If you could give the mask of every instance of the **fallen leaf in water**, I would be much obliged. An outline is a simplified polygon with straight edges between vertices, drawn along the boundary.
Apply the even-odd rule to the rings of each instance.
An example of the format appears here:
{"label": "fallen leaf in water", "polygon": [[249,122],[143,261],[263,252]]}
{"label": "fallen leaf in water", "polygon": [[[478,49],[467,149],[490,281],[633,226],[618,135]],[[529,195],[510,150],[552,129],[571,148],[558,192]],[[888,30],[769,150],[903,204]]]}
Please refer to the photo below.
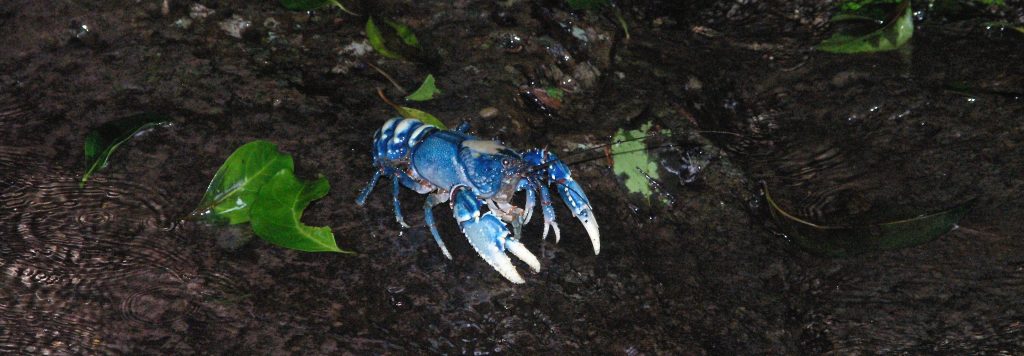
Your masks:
{"label": "fallen leaf in water", "polygon": [[311,227],[301,223],[301,215],[310,202],[326,195],[329,189],[328,181],[322,177],[310,182],[301,182],[294,176],[294,164],[291,156],[279,151],[274,143],[258,140],[242,145],[230,155],[214,176],[199,206],[188,217],[193,218],[201,217],[214,221],[225,221],[230,224],[250,222],[256,235],[269,242],[283,247],[310,252],[350,252],[338,249],[330,227]]}
{"label": "fallen leaf in water", "polygon": [[875,251],[889,250],[918,245],[928,242],[952,230],[969,209],[969,202],[941,212],[926,214],[915,217],[878,224],[861,226],[836,226],[820,225],[795,216],[782,209],[774,200],[770,194],[766,184],[763,184],[763,190],[772,217],[783,231],[801,248],[817,254],[834,257],[840,257]]}
{"label": "fallen leaf in water", "polygon": [[261,189],[251,209],[251,224],[256,235],[267,241],[282,247],[308,252],[350,252],[339,249],[330,227],[314,227],[303,224],[301,218],[303,212],[310,202],[324,197],[330,189],[328,181],[322,176],[315,180],[307,182],[300,182],[289,169],[281,169]]}
{"label": "fallen leaf in water", "polygon": [[84,186],[91,175],[97,171],[107,166],[111,154],[122,144],[132,138],[156,127],[170,125],[169,117],[155,114],[144,113],[115,120],[104,124],[89,132],[84,143],[85,160],[88,165],[79,185]]}
{"label": "fallen leaf in water", "polygon": [[189,216],[194,217],[204,217],[214,219],[226,219],[230,225],[248,222],[250,218],[250,208],[262,187],[275,174],[282,169],[293,170],[294,166],[293,159],[290,155],[280,152],[274,144],[267,141],[257,140],[246,144],[235,150],[225,161],[215,174],[208,187],[200,204]]}
{"label": "fallen leaf in water", "polygon": [[[861,53],[885,51],[897,49],[909,41],[913,34],[914,27],[913,22],[913,16],[909,0],[904,0],[889,15],[882,23],[882,27],[865,34],[860,34],[848,29],[841,29],[827,39],[821,42],[816,48],[821,51],[833,53]],[[832,23],[859,21],[874,24],[878,22],[874,17],[857,13],[840,13],[832,18]]]}

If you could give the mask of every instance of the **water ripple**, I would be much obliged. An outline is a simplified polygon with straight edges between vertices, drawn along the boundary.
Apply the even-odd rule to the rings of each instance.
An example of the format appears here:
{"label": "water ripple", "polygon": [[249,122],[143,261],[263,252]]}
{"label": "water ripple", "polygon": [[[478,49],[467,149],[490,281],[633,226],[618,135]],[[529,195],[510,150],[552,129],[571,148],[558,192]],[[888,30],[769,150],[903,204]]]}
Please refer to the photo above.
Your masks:
{"label": "water ripple", "polygon": [[175,321],[183,319],[197,310],[199,306],[188,293],[187,283],[176,275],[171,273],[164,273],[156,276],[146,275],[146,288],[129,293],[120,303],[119,310],[124,319],[150,325],[167,325]]}
{"label": "water ripple", "polygon": [[0,146],[0,189],[7,190],[12,188],[31,184],[31,178],[48,169],[44,163],[50,161],[44,153],[52,152],[52,148],[46,147],[32,147]]}
{"label": "water ripple", "polygon": [[159,189],[109,175],[92,180],[84,187],[79,187],[77,174],[43,164],[54,160],[40,156],[44,150],[0,146],[0,286],[0,349],[2,354],[50,354],[115,353],[137,343],[133,338],[175,334],[171,325],[193,316],[209,296],[233,295],[238,288],[230,278],[200,271],[202,254],[196,254],[187,232],[179,229],[168,209],[168,194]]}
{"label": "water ripple", "polygon": [[0,197],[0,206],[7,208],[0,217],[4,221],[16,222],[17,239],[8,242],[21,261],[32,264],[41,269],[70,268],[81,274],[102,274],[120,271],[132,266],[144,265],[149,266],[156,265],[171,269],[190,264],[178,255],[161,248],[167,244],[170,222],[163,208],[167,204],[159,192],[130,183],[108,180],[80,187],[74,179],[68,177],[55,182],[38,183],[15,192],[8,192]]}

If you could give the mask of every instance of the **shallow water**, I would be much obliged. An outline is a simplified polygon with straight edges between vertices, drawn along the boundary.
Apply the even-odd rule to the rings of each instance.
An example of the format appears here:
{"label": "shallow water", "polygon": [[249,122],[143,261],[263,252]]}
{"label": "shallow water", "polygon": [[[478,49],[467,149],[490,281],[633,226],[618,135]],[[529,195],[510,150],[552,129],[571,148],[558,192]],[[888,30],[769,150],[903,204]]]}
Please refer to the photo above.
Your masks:
{"label": "shallow water", "polygon": [[[820,353],[896,352],[1017,353],[1024,349],[1024,262],[1022,180],[1024,129],[1024,37],[985,29],[979,23],[988,19],[1024,20],[1024,5],[1018,2],[962,18],[922,21],[909,48],[898,52],[853,56],[826,55],[809,49],[825,35],[830,5],[810,2],[629,3],[630,40],[609,17],[573,17],[554,4],[467,2],[420,4],[384,2],[369,10],[408,22],[441,61],[426,66],[352,52],[363,39],[363,20],[334,11],[294,14],[271,2],[202,3],[214,11],[203,18],[192,3],[151,1],[130,5],[78,2],[49,5],[25,1],[0,4],[0,286],[0,352],[69,354],[154,353],[462,353],[595,352],[625,354]],[[558,202],[562,242],[541,241],[539,219],[525,229],[525,242],[544,266],[521,287],[506,282],[474,253],[443,206],[434,211],[454,261],[442,257],[421,219],[422,196],[402,192],[409,230],[395,224],[386,190],[379,187],[363,208],[352,202],[372,173],[369,151],[372,132],[394,114],[375,95],[392,85],[362,62],[371,60],[408,88],[432,72],[444,94],[435,101],[414,104],[450,124],[469,119],[480,136],[499,138],[518,148],[547,146],[565,156],[579,148],[607,143],[614,130],[651,122],[674,131],[673,146],[653,153],[674,170],[685,151],[706,163],[696,178],[664,173],[658,189],[674,198],[672,206],[650,206],[627,192],[601,158],[573,166],[574,176],[588,192],[602,227],[602,253],[593,257],[585,231]],[[327,175],[332,192],[306,210],[305,223],[332,226],[340,247],[357,250],[356,256],[291,252],[251,238],[246,229],[217,227],[181,219],[197,204],[215,170],[236,147],[255,139],[269,139],[294,156],[299,176]],[[914,216],[973,200],[973,208],[955,230],[921,246],[829,259],[805,252],[779,231],[767,213],[761,184],[796,215],[826,224],[869,224]],[[131,140],[81,189],[82,141],[91,127],[142,111],[167,113],[175,123]],[[573,90],[560,110],[539,110],[521,87],[552,85],[568,79]],[[230,36],[220,25],[237,15],[254,23],[240,38]],[[594,36],[586,43],[562,28],[568,22]],[[499,110],[495,119],[477,115],[487,106]],[[949,89],[958,82],[975,89],[966,93]]]}

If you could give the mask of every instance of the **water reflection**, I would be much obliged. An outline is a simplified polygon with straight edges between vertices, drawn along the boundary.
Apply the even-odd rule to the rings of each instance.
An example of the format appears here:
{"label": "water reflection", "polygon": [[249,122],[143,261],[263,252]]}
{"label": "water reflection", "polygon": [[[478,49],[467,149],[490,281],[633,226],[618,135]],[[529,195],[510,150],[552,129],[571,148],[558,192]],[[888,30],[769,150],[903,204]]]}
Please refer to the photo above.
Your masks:
{"label": "water reflection", "polygon": [[207,307],[214,305],[221,307],[242,289],[233,281],[223,275],[209,273],[201,269],[203,254],[183,253],[191,243],[186,230],[181,228],[167,209],[168,201],[166,192],[118,178],[99,177],[80,189],[73,173],[35,163],[49,161],[36,156],[43,149],[0,147],[0,183],[0,218],[3,240],[0,246],[0,315],[0,353],[108,353],[127,350],[142,326],[148,334],[162,334],[171,344],[158,346],[162,349],[175,349],[174,343],[183,341],[184,320],[190,317],[206,318],[196,313],[220,314]]}

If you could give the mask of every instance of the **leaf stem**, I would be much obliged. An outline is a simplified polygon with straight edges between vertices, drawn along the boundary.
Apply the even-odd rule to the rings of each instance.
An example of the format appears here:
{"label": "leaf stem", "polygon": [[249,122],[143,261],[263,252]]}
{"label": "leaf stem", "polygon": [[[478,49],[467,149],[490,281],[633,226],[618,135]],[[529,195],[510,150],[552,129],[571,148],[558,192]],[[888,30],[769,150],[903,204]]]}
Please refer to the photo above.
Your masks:
{"label": "leaf stem", "polygon": [[352,11],[348,9],[342,4],[341,4],[340,0],[332,0],[331,3],[332,3],[343,11],[354,16],[360,16],[359,14]]}
{"label": "leaf stem", "polygon": [[368,61],[365,61],[366,64],[374,69],[388,80],[403,96],[409,93],[401,86],[397,82],[397,81],[386,72],[377,66],[373,64]]}
{"label": "leaf stem", "polygon": [[822,226],[799,218],[790,214],[777,205],[777,204],[772,198],[769,192],[768,187],[766,182],[762,182],[762,188],[765,195],[766,200],[772,208],[783,216],[795,222],[803,224],[812,227],[820,229],[829,229],[830,227],[826,226]]}
{"label": "leaf stem", "polygon": [[387,104],[399,111],[401,107],[389,99],[384,93],[383,89],[379,88],[378,87],[377,92],[378,96]]}
{"label": "leaf stem", "polygon": [[617,20],[618,20],[619,24],[623,30],[625,35],[625,39],[630,39],[630,34],[627,23],[626,22],[619,8],[614,6],[613,10]]}

